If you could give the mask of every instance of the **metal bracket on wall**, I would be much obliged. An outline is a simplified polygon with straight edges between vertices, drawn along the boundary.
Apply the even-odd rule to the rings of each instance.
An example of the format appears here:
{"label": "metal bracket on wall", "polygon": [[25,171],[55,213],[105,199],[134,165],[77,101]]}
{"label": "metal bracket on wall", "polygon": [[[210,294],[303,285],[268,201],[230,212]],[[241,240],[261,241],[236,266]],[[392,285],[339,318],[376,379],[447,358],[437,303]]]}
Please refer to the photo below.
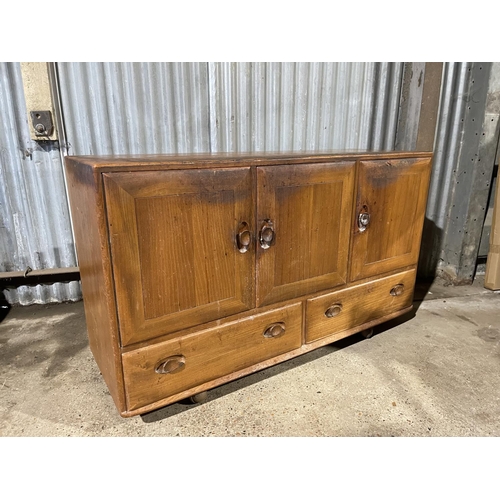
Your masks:
{"label": "metal bracket on wall", "polygon": [[42,111],[31,111],[30,114],[32,120],[32,124],[34,129],[37,136],[45,137],[49,137],[52,133],[54,127],[52,119],[51,111],[47,110]]}
{"label": "metal bracket on wall", "polygon": [[29,122],[32,126],[30,129],[30,136],[32,140],[39,141],[54,141],[58,140],[57,128],[53,120],[54,108],[50,84],[48,63],[44,62],[22,62],[21,69],[24,91]]}

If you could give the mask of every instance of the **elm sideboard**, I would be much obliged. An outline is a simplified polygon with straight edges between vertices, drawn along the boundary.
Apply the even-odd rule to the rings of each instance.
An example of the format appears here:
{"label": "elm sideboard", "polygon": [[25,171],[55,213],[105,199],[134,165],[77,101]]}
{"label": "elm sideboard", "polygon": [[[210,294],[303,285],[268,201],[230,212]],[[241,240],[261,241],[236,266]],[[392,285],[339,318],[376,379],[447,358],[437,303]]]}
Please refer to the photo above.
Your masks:
{"label": "elm sideboard", "polygon": [[308,154],[244,154],[66,157],[66,169],[90,347],[121,416],[142,414],[183,399],[200,397],[209,389],[344,338],[411,311],[433,154],[420,152],[331,152]]}

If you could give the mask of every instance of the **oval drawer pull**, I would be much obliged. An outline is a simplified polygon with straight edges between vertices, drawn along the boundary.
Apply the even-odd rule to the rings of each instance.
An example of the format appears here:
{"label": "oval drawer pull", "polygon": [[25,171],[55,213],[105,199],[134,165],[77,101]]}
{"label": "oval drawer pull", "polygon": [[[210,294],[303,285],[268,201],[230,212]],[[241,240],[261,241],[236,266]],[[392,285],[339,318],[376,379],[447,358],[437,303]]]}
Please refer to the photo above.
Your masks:
{"label": "oval drawer pull", "polygon": [[402,284],[397,284],[391,289],[390,294],[393,296],[399,296],[403,294],[404,290],[404,285]]}
{"label": "oval drawer pull", "polygon": [[325,312],[325,316],[329,318],[331,318],[337,316],[342,310],[342,304],[338,303],[327,308],[327,310]]}
{"label": "oval drawer pull", "polygon": [[264,330],[263,335],[266,338],[276,338],[282,336],[285,332],[285,323],[281,322],[278,322],[273,324],[269,326]]}
{"label": "oval drawer pull", "polygon": [[185,368],[185,357],[181,355],[172,356],[160,362],[155,369],[156,373],[163,374],[173,374],[179,372]]}

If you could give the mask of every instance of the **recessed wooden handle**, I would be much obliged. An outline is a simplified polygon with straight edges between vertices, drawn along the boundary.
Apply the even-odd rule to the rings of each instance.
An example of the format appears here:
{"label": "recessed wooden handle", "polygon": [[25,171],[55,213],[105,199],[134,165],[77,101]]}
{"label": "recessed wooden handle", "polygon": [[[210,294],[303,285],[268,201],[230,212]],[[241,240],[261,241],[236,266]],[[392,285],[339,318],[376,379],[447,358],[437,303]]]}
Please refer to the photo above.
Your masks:
{"label": "recessed wooden handle", "polygon": [[185,357],[181,355],[172,356],[160,362],[155,369],[156,373],[163,374],[174,374],[179,372],[185,368]]}
{"label": "recessed wooden handle", "polygon": [[259,236],[259,240],[261,248],[266,249],[273,245],[275,241],[275,237],[274,224],[270,219],[266,219],[262,225],[260,231]]}
{"label": "recessed wooden handle", "polygon": [[404,290],[404,284],[397,284],[391,289],[390,294],[393,296],[399,296],[403,294]]}
{"label": "recessed wooden handle", "polygon": [[282,336],[285,332],[285,323],[281,322],[279,322],[268,326],[264,331],[263,336],[266,338],[276,338]]}
{"label": "recessed wooden handle", "polygon": [[241,222],[239,226],[237,235],[236,236],[236,240],[238,249],[241,253],[245,253],[249,250],[252,239],[252,237],[249,226],[247,222]]}
{"label": "recessed wooden handle", "polygon": [[325,316],[329,318],[335,317],[335,316],[339,315],[342,310],[342,304],[336,303],[338,304],[333,304],[332,306],[328,307],[326,311],[325,312]]}

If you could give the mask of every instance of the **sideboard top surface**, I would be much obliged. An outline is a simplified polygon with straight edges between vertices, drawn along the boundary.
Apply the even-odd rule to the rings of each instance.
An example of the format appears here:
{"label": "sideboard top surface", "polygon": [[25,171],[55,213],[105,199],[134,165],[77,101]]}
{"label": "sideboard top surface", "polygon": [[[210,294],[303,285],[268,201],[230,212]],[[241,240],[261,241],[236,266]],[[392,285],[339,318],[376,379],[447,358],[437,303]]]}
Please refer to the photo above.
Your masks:
{"label": "sideboard top surface", "polygon": [[359,151],[355,150],[349,151],[344,150],[340,151],[306,152],[252,153],[210,153],[131,155],[66,156],[67,163],[86,166],[99,171],[110,171],[150,169],[157,170],[187,168],[210,168],[216,166],[235,167],[273,165],[284,165],[298,163],[317,163],[333,161],[371,160],[380,158],[387,159],[412,158],[428,158],[432,156],[432,152],[382,151]]}

